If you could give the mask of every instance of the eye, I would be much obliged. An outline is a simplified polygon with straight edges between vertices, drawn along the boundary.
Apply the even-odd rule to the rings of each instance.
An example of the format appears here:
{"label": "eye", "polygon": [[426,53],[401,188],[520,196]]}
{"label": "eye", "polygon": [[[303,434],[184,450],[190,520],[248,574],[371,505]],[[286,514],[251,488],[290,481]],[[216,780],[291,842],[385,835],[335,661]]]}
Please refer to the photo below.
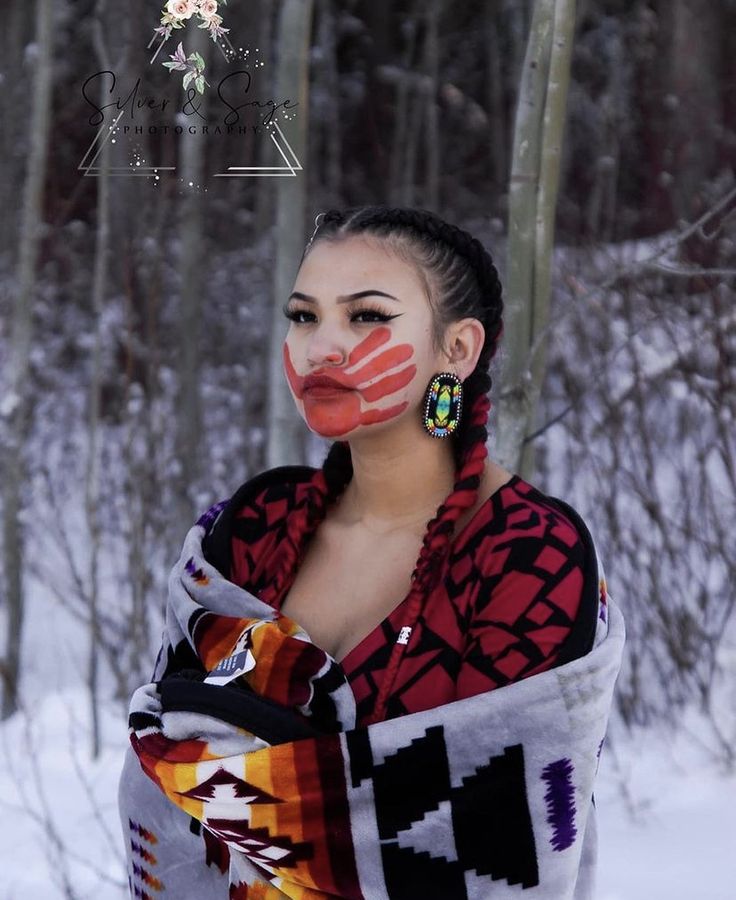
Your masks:
{"label": "eye", "polygon": [[355,321],[359,317],[366,316],[373,317],[367,321],[380,322],[385,322],[397,317],[398,314],[387,314],[378,309],[366,307],[355,311],[351,317],[351,321]]}
{"label": "eye", "polygon": [[285,305],[282,309],[284,315],[290,320],[298,324],[303,324],[303,320],[299,317],[304,316],[313,316],[313,314],[306,310],[289,308]]}
{"label": "eye", "polygon": [[[352,312],[350,318],[351,322],[358,322],[358,324],[369,324],[377,322],[385,322],[397,317],[401,314],[388,314],[376,308],[364,307]],[[313,313],[308,310],[291,307],[286,303],[282,308],[282,312],[288,319],[296,324],[305,324],[314,321],[315,317]],[[311,317],[305,319],[301,317]]]}

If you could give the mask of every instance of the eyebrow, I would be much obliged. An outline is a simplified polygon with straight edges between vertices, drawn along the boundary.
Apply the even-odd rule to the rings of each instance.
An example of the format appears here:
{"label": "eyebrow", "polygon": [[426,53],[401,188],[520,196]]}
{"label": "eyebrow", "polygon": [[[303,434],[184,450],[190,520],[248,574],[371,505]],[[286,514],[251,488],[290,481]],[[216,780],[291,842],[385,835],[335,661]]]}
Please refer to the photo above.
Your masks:
{"label": "eyebrow", "polygon": [[[372,295],[382,296],[400,302],[398,298],[379,290],[369,289],[354,293],[337,297],[337,303],[339,304],[352,302],[361,298]],[[289,300],[294,298],[308,302],[318,302],[315,297],[296,291],[290,295]]]}

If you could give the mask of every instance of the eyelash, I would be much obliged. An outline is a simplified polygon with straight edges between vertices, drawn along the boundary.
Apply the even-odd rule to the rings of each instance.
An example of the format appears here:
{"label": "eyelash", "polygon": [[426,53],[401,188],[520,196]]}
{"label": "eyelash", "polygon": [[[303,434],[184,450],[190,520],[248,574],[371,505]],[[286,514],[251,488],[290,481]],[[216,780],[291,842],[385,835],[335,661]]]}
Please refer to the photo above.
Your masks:
{"label": "eyelash", "polygon": [[[354,311],[351,315],[351,321],[357,317],[363,315],[372,315],[376,316],[378,322],[386,322],[398,316],[400,314],[387,314],[378,309],[369,307],[364,307]],[[303,315],[315,315],[308,310],[288,308],[288,306],[284,306],[282,310],[285,316],[297,325],[304,324],[308,322],[298,321],[297,317]],[[375,324],[371,322],[362,322],[358,324]]]}

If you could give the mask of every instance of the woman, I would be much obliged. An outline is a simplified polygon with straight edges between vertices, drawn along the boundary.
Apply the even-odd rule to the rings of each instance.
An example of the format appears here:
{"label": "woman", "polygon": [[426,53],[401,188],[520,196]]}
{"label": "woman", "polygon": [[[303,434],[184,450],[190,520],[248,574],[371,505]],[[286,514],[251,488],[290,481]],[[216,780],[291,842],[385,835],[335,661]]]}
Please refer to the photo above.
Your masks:
{"label": "woman", "polygon": [[[425,210],[368,207],[322,214],[303,257],[285,312],[291,323],[283,348],[284,371],[297,408],[312,431],[334,441],[321,469],[284,465],[254,478],[192,528],[172,577],[165,639],[152,684],[137,691],[131,706],[131,743],[147,782],[130,754],[120,787],[132,893],[141,897],[155,881],[158,895],[213,897],[232,897],[504,897],[524,887],[531,897],[591,897],[595,850],[592,787],[623,643],[623,621],[606,596],[605,580],[591,536],[575,510],[486,458],[489,370],[502,330],[501,286],[492,259],[476,239]],[[142,831],[160,841],[156,853],[141,840]]]}

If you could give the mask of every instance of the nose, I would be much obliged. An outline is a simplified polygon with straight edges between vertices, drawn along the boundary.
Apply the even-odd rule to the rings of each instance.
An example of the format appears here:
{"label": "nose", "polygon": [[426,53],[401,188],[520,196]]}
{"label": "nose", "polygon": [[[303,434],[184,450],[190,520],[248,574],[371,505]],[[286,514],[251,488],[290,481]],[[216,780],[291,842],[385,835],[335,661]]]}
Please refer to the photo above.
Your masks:
{"label": "nose", "polygon": [[323,365],[329,365],[338,366],[342,364],[344,357],[342,353],[338,351],[329,351],[331,352],[319,353],[311,352],[308,356],[308,361],[311,366],[316,367]]}
{"label": "nose", "polygon": [[326,336],[315,336],[308,349],[307,358],[308,363],[314,367],[322,365],[341,365],[345,359],[345,350],[334,340],[330,339]]}

